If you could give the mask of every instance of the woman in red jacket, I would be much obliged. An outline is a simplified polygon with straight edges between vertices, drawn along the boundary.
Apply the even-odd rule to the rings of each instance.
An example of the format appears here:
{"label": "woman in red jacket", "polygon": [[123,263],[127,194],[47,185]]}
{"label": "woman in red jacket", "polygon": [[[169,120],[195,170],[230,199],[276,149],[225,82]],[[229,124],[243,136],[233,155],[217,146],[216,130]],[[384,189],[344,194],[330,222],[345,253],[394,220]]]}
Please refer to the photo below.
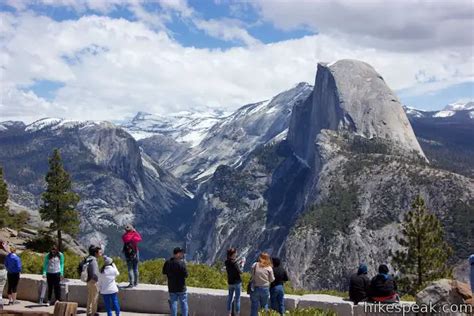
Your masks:
{"label": "woman in red jacket", "polygon": [[131,224],[127,224],[125,227],[125,232],[122,238],[124,244],[123,248],[123,252],[125,256],[127,264],[128,270],[129,279],[129,283],[128,287],[131,288],[138,286],[138,270],[139,254],[138,243],[142,241],[141,235],[135,230]]}

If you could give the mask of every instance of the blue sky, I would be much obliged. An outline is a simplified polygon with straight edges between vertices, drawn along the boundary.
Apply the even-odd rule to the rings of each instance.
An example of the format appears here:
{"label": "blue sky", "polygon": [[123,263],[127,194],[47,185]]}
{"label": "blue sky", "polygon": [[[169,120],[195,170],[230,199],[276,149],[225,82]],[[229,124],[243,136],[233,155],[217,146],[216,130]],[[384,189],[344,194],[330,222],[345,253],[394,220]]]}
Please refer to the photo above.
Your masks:
{"label": "blue sky", "polygon": [[[460,99],[474,99],[473,36],[469,29],[474,28],[472,4],[468,1],[430,5],[421,4],[415,5],[409,1],[390,2],[328,1],[210,1],[163,0],[149,1],[107,0],[55,1],[51,3],[45,0],[25,1],[6,0],[0,3],[3,35],[0,39],[2,58],[1,119],[17,119],[32,120],[45,116],[61,116],[76,119],[117,119],[141,110],[161,114],[193,108],[233,110],[242,105],[268,98],[303,81],[313,83],[317,61],[331,62],[344,58],[361,59],[373,65],[397,93],[404,104],[423,109],[439,109]],[[383,12],[392,12],[387,16]]]}

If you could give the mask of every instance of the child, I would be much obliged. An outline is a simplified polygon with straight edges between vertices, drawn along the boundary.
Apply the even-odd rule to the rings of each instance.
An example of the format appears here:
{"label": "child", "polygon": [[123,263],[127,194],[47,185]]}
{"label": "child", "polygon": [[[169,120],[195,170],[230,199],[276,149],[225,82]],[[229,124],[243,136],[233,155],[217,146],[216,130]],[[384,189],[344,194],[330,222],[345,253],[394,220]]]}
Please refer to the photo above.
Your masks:
{"label": "child", "polygon": [[120,308],[118,298],[118,288],[116,282],[116,277],[120,274],[114,263],[112,258],[104,256],[104,265],[101,269],[99,277],[99,289],[100,293],[103,297],[104,302],[107,313],[107,316],[112,316],[112,310],[115,310],[115,315],[118,316],[120,315]]}

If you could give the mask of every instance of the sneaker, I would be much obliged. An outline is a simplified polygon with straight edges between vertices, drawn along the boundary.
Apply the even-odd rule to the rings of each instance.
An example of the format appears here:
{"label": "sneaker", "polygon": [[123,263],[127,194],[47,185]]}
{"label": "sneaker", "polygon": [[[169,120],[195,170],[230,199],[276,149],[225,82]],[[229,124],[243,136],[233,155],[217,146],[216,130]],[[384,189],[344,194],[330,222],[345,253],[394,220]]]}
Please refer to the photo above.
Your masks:
{"label": "sneaker", "polygon": [[20,304],[20,301],[16,300],[17,301],[14,301],[10,304],[16,304],[14,305]]}

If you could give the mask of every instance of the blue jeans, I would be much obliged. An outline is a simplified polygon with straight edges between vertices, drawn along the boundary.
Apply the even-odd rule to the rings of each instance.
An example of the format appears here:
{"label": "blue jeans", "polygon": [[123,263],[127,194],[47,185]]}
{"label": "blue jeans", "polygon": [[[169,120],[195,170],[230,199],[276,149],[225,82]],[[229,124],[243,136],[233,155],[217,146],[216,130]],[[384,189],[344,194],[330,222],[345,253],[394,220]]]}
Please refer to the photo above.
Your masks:
{"label": "blue jeans", "polygon": [[271,307],[272,309],[278,312],[282,315],[285,313],[284,289],[283,285],[279,285],[274,287],[270,289]]}
{"label": "blue jeans", "polygon": [[138,268],[138,264],[139,260],[138,257],[134,259],[127,259],[128,274],[129,278],[129,282],[130,284],[135,286],[138,285],[138,279],[139,275]]}
{"label": "blue jeans", "polygon": [[268,287],[255,287],[253,292],[252,292],[250,296],[251,302],[251,316],[258,316],[259,307],[260,308],[264,308],[266,312],[267,310],[268,312],[268,303],[270,296],[270,291]]}
{"label": "blue jeans", "polygon": [[232,301],[235,293],[235,301],[234,299],[235,307],[235,311],[236,313],[240,313],[240,303],[241,289],[242,283],[237,283],[239,284],[230,284],[228,287],[227,312],[228,310],[229,314],[232,310]]}
{"label": "blue jeans", "polygon": [[169,301],[171,313],[172,316],[177,316],[178,314],[178,300],[179,300],[181,308],[181,315],[184,316],[188,316],[188,310],[187,293],[185,292],[181,292],[177,293],[169,293]]}
{"label": "blue jeans", "polygon": [[102,294],[103,298],[105,307],[107,312],[107,316],[112,316],[112,310],[116,311],[115,312],[115,315],[118,316],[120,315],[120,308],[118,298],[118,293],[115,293],[111,294]]}

